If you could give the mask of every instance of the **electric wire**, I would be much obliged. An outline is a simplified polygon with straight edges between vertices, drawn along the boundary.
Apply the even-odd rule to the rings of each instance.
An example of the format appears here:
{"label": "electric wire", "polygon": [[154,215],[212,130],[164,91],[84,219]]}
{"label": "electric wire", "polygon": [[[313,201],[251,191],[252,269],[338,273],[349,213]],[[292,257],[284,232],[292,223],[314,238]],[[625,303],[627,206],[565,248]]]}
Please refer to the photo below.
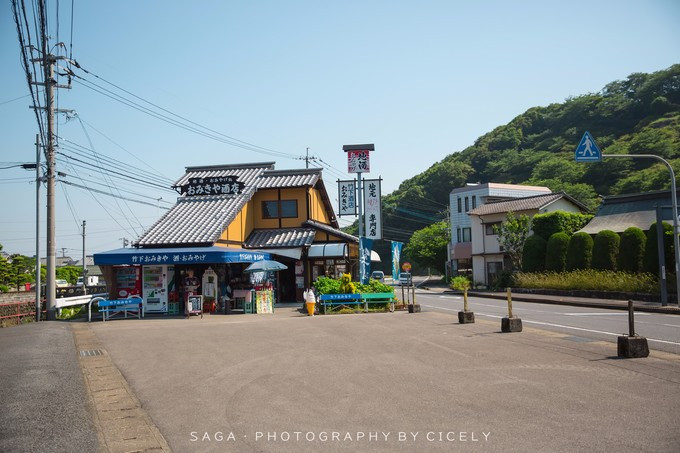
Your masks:
{"label": "electric wire", "polygon": [[[168,208],[161,206],[160,207],[154,204],[141,200],[134,199],[126,197],[118,196],[105,191],[102,191],[85,186],[70,182],[71,181],[60,180],[59,182],[72,186],[80,188],[88,191],[97,193],[111,197],[120,199],[136,203],[153,207],[165,210],[168,210]],[[116,221],[117,224],[127,232],[131,234],[126,228],[121,225]],[[115,220],[116,219],[112,217]]]}

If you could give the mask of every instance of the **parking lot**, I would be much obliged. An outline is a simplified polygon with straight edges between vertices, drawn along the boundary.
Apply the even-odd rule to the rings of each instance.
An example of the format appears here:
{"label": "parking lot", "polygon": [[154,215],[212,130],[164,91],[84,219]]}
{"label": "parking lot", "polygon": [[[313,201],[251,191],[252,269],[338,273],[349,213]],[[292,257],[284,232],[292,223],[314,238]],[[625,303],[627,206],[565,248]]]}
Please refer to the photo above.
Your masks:
{"label": "parking lot", "polygon": [[125,320],[90,325],[105,352],[109,354],[173,451],[359,451],[469,450],[482,451],[677,451],[680,439],[676,425],[680,412],[680,361],[678,356],[657,352],[647,359],[617,360],[615,346],[604,342],[581,343],[567,340],[564,335],[528,328],[520,334],[500,334],[498,322],[484,321],[460,326],[452,314],[432,312],[343,315],[306,317],[296,308],[279,308],[274,315],[205,316],[201,318]]}

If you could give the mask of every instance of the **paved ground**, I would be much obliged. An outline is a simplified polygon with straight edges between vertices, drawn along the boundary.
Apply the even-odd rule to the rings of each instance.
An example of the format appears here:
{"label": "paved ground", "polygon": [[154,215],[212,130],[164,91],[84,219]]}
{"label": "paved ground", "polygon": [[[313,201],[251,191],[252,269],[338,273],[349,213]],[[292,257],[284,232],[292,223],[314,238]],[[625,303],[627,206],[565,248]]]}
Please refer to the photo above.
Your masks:
{"label": "paved ground", "polygon": [[0,393],[0,452],[34,451],[39,452],[59,452],[70,451],[93,452],[99,450],[99,442],[93,420],[92,406],[85,388],[75,349],[72,331],[69,324],[57,322],[43,322],[39,323],[0,329],[0,382],[2,386]]}
{"label": "paved ground", "polygon": [[647,359],[617,360],[615,346],[605,342],[578,343],[565,339],[566,335],[525,328],[524,333],[500,334],[498,323],[480,320],[475,324],[458,326],[453,314],[434,312],[416,314],[398,313],[304,317],[293,308],[279,309],[274,315],[208,316],[204,318],[125,320],[89,325],[102,347],[118,367],[144,408],[174,451],[396,451],[679,451],[680,356],[655,352]]}

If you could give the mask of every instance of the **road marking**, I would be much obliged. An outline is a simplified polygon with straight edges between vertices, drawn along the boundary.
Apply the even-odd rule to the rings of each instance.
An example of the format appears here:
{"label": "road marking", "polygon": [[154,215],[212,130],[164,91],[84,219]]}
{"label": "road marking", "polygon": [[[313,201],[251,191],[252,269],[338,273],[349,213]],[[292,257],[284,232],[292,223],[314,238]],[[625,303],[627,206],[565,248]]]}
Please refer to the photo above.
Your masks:
{"label": "road marking", "polygon": [[[586,332],[603,334],[613,336],[623,336],[623,334],[597,330],[576,327],[558,324],[544,322],[534,321],[523,319],[522,322],[527,323],[541,325],[545,326],[556,327],[574,330]],[[680,346],[680,342],[677,342],[655,339],[647,337],[648,342],[649,341]],[[475,316],[484,316],[499,319],[506,317],[490,314],[475,312]],[[422,306],[430,308],[451,311],[461,311],[457,310],[421,304]]]}
{"label": "road marking", "polygon": [[[597,312],[599,313],[556,313],[559,314],[569,316],[628,316],[628,312],[618,313],[603,313]],[[645,313],[637,312],[636,311],[635,316],[648,316],[651,314],[649,313]]]}

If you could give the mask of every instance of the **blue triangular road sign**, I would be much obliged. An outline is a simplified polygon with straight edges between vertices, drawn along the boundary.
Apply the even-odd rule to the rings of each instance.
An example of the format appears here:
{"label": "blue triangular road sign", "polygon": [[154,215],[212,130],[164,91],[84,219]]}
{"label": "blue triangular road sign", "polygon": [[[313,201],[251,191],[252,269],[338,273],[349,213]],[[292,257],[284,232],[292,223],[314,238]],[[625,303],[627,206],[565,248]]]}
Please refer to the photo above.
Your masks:
{"label": "blue triangular road sign", "polygon": [[602,158],[602,154],[594,139],[590,133],[586,131],[575,151],[574,157],[576,162],[599,162]]}

